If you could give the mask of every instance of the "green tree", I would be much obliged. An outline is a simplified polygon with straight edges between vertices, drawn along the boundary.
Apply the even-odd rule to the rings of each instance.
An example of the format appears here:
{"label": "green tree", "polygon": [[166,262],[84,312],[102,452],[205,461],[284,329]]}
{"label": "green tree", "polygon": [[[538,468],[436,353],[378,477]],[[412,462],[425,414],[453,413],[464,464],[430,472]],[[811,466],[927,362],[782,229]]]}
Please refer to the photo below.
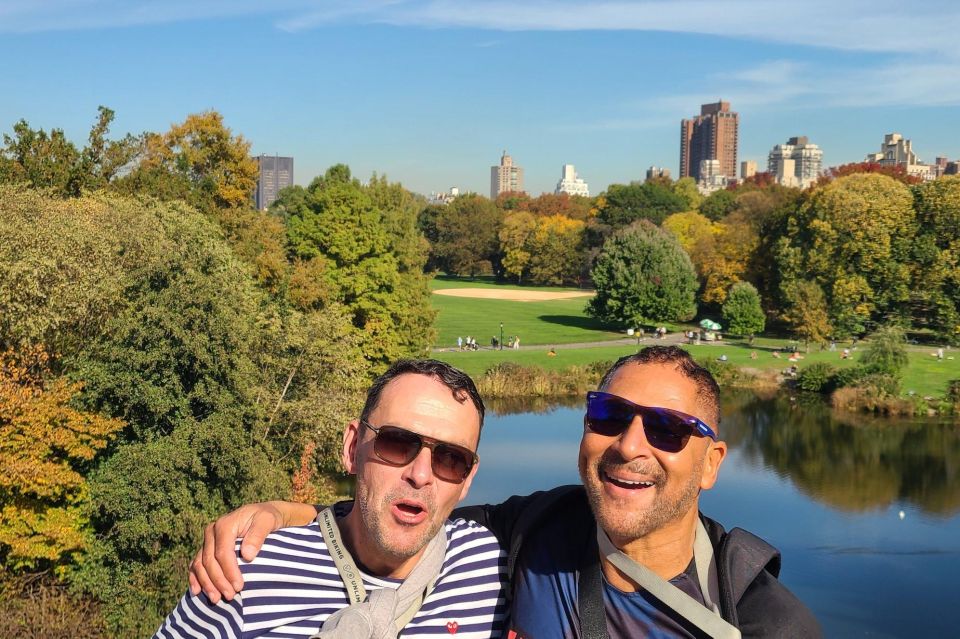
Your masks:
{"label": "green tree", "polygon": [[13,135],[3,134],[4,148],[0,155],[3,159],[0,177],[6,182],[24,182],[34,188],[48,188],[63,196],[76,195],[79,190],[76,168],[80,158],[80,152],[73,143],[67,139],[62,129],[53,129],[48,133],[42,129],[33,130],[25,119],[13,125]]}
{"label": "green tree", "polygon": [[698,209],[703,199],[697,187],[696,181],[691,177],[683,177],[672,184],[672,191],[683,199],[685,203],[684,210],[694,210]]}
{"label": "green tree", "polygon": [[640,323],[654,323],[666,321],[686,321],[695,316],[697,281],[692,263],[675,238],[667,232],[644,220],[614,234],[605,244],[591,273],[597,292],[587,306],[587,312],[592,316],[623,326],[635,326]]}
{"label": "green tree", "polygon": [[437,239],[432,248],[438,267],[448,273],[455,275],[475,275],[501,271],[498,235],[503,222],[504,213],[490,200],[474,193],[458,197],[445,207],[436,219]]}
{"label": "green tree", "polygon": [[877,372],[898,377],[906,366],[908,362],[905,333],[901,327],[894,325],[888,325],[880,328],[870,336],[864,353],[861,360],[862,363]]}
{"label": "green tree", "polygon": [[339,166],[331,168],[323,178],[315,180],[308,189],[287,189],[281,195],[274,210],[286,219],[289,242],[293,258],[314,263],[313,272],[325,278],[316,287],[325,292],[323,297],[343,305],[352,316],[353,325],[364,334],[364,349],[370,361],[382,366],[400,357],[423,354],[431,342],[433,313],[430,307],[427,280],[423,274],[426,247],[416,228],[418,208],[398,186],[375,179],[368,188],[349,177],[348,168]]}
{"label": "green tree", "polygon": [[730,191],[725,189],[721,189],[711,194],[702,200],[699,208],[701,214],[712,220],[717,221],[722,219],[732,212],[736,207],[736,195]]}
{"label": "green tree", "polygon": [[737,282],[731,287],[722,307],[722,315],[728,331],[737,335],[752,337],[763,332],[766,319],[762,308],[759,294],[754,286],[747,282]]}
{"label": "green tree", "polygon": [[635,183],[627,185],[615,184],[611,185],[603,196],[598,216],[602,221],[615,229],[622,228],[638,220],[645,219],[657,224],[661,223],[668,215],[682,211],[687,208],[685,199],[670,188],[656,182]]}

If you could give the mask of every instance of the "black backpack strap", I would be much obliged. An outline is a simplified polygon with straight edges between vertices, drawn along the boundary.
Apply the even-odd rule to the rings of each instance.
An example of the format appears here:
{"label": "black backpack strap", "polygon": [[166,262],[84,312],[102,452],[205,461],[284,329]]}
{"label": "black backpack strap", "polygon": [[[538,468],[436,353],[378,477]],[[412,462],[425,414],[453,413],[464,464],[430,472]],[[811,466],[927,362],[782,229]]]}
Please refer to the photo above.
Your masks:
{"label": "black backpack strap", "polygon": [[580,639],[607,639],[608,635],[607,631],[603,587],[603,582],[596,536],[590,535],[580,563],[577,584],[577,595],[580,624]]}

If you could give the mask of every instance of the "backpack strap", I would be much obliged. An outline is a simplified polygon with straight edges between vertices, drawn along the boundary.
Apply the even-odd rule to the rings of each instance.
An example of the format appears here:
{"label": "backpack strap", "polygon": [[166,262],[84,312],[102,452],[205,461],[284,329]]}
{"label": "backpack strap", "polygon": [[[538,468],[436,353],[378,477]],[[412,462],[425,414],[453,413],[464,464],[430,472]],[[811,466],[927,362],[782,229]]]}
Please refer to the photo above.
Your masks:
{"label": "backpack strap", "polygon": [[608,639],[602,579],[599,557],[599,551],[596,537],[591,535],[586,545],[581,559],[577,583],[577,598],[581,639]]}

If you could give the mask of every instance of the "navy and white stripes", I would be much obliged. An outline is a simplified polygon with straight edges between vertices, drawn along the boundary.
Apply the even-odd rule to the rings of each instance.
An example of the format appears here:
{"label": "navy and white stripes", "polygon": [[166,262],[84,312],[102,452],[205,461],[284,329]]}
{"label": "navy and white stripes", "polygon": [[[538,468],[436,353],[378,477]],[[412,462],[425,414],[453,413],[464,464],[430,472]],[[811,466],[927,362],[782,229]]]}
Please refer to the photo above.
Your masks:
{"label": "navy and white stripes", "polygon": [[[348,604],[346,591],[319,531],[318,524],[314,522],[307,526],[282,529],[270,534],[254,562],[240,562],[245,584],[244,589],[231,601],[211,605],[204,594],[194,597],[186,594],[155,635],[159,639],[197,637],[250,639],[255,638],[305,638],[316,632],[328,616]],[[433,590],[418,613],[402,632],[401,637],[461,637],[474,638],[499,637],[506,622],[506,555],[490,531],[476,523],[460,519],[446,523],[448,545],[443,567]],[[369,591],[384,587],[398,587],[400,580],[363,575],[364,586]]]}

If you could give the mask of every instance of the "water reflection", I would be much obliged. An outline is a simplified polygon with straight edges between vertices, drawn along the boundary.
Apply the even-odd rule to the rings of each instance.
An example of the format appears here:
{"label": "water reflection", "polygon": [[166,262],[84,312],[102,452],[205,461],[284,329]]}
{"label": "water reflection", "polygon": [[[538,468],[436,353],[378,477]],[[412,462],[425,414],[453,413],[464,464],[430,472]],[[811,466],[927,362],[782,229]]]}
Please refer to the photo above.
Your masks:
{"label": "water reflection", "polygon": [[819,501],[846,511],[864,511],[885,508],[896,502],[908,503],[929,514],[952,515],[960,512],[960,426],[901,419],[881,419],[868,416],[837,413],[817,398],[809,400],[779,396],[763,398],[750,393],[728,395],[724,405],[723,437],[746,459],[770,468]]}

